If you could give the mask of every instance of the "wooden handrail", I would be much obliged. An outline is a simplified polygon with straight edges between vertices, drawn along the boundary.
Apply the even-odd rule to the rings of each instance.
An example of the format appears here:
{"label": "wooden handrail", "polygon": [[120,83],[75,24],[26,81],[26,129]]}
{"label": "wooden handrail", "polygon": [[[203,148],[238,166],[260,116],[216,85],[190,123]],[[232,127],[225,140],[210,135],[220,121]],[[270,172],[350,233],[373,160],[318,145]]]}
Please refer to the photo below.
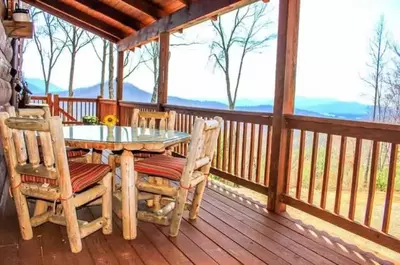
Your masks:
{"label": "wooden handrail", "polygon": [[167,104],[162,106],[166,110],[173,110],[178,111],[182,113],[191,114],[200,116],[211,117],[219,116],[226,120],[232,120],[242,122],[248,122],[267,125],[272,125],[272,113],[256,112],[250,112],[233,110],[211,109],[203,108],[191,107],[172,105]]}
{"label": "wooden handrail", "polygon": [[320,118],[296,115],[285,115],[286,126],[291,129],[296,129],[323,133],[364,139],[387,142],[400,143],[400,125],[374,122],[344,120],[327,118]]}

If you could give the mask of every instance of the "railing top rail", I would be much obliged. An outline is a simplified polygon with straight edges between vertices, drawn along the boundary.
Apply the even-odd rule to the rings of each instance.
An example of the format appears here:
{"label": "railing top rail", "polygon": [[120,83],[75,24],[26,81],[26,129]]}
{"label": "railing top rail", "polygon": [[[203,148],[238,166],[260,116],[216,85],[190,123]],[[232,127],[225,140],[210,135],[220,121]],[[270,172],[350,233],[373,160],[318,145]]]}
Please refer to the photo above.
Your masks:
{"label": "railing top rail", "polygon": [[81,98],[71,97],[73,98],[69,97],[59,97],[59,101],[77,102],[95,102],[98,100],[95,98]]}
{"label": "railing top rail", "polygon": [[166,110],[176,110],[183,113],[209,117],[220,116],[225,120],[229,120],[243,122],[255,123],[259,124],[272,125],[272,113],[260,112],[251,112],[231,110],[213,109],[202,108],[194,107],[190,107],[165,104],[167,105],[163,105]]}
{"label": "railing top rail", "polygon": [[157,108],[158,106],[158,104],[154,103],[137,102],[131,101],[126,101],[120,100],[119,103],[119,105],[125,107],[123,106],[132,107],[132,105],[134,105],[142,107],[151,108]]}
{"label": "railing top rail", "polygon": [[374,122],[345,120],[339,119],[323,118],[303,116],[299,115],[285,115],[287,127],[291,129],[298,129],[308,131],[313,131],[317,132],[358,138],[378,141],[396,143],[400,143],[400,125]]}

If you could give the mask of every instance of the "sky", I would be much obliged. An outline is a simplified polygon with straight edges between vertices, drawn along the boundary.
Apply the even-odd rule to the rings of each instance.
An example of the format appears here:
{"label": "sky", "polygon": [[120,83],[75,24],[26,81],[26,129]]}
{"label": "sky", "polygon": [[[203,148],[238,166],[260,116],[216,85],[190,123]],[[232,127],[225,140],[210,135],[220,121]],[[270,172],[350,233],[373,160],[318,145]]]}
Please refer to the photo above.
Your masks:
{"label": "sky", "polygon": [[[369,42],[380,16],[384,14],[390,38],[400,44],[400,0],[338,0],[334,1],[322,0],[302,0],[301,5],[296,89],[296,96],[319,98],[329,98],[366,103],[371,103],[371,89],[360,79],[368,73],[366,65],[369,59]],[[215,37],[209,21],[184,30],[185,41],[201,41],[198,45],[171,47],[169,82],[169,95],[183,98],[226,101],[225,81],[222,72],[214,67],[214,63],[209,61],[211,39]],[[238,94],[238,99],[251,99],[260,101],[273,98],[275,82],[276,40],[269,42],[268,47],[248,55],[245,60],[241,83]],[[78,52],[75,74],[74,88],[90,86],[99,83],[101,65],[94,52],[92,47],[89,45]],[[43,79],[38,55],[35,45],[30,43],[24,56],[23,72],[25,76]],[[70,58],[67,50],[65,50],[56,65],[50,82],[63,88],[68,88]],[[152,73],[143,65],[125,80],[150,93],[153,87]],[[278,0],[271,0],[267,7],[269,19],[274,23],[268,28],[268,34],[277,33]],[[233,18],[231,13],[222,19],[227,20]],[[240,54],[235,51],[232,57],[236,57]],[[171,43],[175,41],[172,36]]]}

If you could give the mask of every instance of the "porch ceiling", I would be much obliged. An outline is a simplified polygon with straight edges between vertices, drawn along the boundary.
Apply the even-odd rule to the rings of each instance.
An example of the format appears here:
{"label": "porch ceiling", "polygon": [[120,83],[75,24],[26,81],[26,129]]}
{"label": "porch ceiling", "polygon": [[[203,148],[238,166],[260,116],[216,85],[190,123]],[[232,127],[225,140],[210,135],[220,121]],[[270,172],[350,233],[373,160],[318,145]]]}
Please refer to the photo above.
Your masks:
{"label": "porch ceiling", "polygon": [[157,38],[160,33],[165,31],[172,32],[177,31],[215,16],[250,3],[255,2],[255,0],[61,0],[57,1],[51,0],[24,0],[24,2],[41,9],[49,13],[97,35],[115,43],[119,43],[119,50],[131,49]]}

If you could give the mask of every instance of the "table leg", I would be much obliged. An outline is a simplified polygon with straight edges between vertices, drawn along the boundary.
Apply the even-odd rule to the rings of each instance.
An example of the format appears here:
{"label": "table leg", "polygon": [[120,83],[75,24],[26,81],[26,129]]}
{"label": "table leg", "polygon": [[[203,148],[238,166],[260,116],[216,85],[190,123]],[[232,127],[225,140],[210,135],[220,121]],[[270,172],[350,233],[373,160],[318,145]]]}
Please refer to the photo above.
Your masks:
{"label": "table leg", "polygon": [[97,164],[101,164],[102,162],[102,150],[93,149],[92,154],[92,163]]}
{"label": "table leg", "polygon": [[122,211],[122,215],[123,233],[124,239],[129,240],[135,239],[137,234],[137,222],[136,218],[137,206],[136,187],[135,185],[137,177],[137,174],[134,170],[134,157],[131,151],[124,150],[121,156],[121,190]]}

